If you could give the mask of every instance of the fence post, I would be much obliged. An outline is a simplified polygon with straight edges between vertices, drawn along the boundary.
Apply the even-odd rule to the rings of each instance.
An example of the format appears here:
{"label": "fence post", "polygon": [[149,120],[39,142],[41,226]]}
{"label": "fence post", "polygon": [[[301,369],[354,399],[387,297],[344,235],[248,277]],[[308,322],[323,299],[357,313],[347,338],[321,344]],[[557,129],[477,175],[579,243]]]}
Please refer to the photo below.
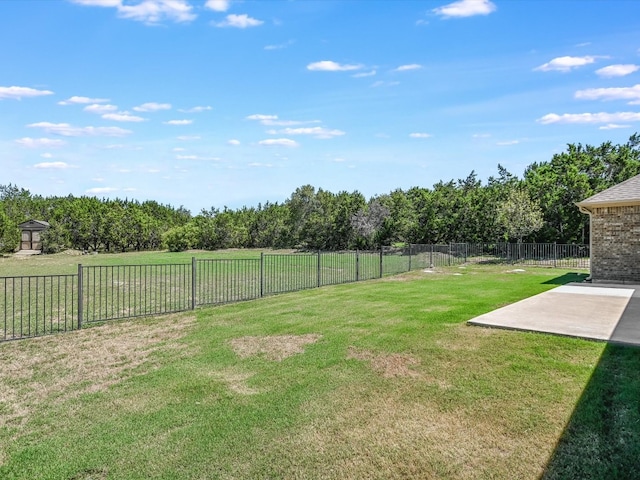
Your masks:
{"label": "fence post", "polygon": [[430,247],[430,267],[428,268],[434,268],[433,259],[434,248],[434,244],[431,244]]}
{"label": "fence post", "polygon": [[191,291],[192,298],[191,305],[191,309],[194,310],[197,304],[196,291],[197,274],[196,270],[197,266],[197,262],[195,257],[192,257],[192,268]]}
{"label": "fence post", "polygon": [[466,264],[468,260],[468,243],[465,243],[465,250],[464,263]]}
{"label": "fence post", "polygon": [[412,263],[411,252],[412,254],[412,246],[413,245],[409,244],[409,254],[408,265],[408,269],[409,273],[411,271]]}
{"label": "fence post", "polygon": [[82,329],[83,317],[83,269],[82,264],[78,264],[78,269],[77,273],[78,277],[77,281],[78,283],[78,303],[77,307],[78,313],[78,329]]}
{"label": "fence post", "polygon": [[360,268],[359,261],[359,252],[357,248],[356,250],[356,282],[359,281],[360,277],[360,271],[359,273]]}
{"label": "fence post", "polygon": [[452,253],[451,242],[449,242],[449,246],[448,259],[448,265],[451,266],[451,257]]}
{"label": "fence post", "polygon": [[260,297],[264,297],[264,252],[261,252],[260,259]]}
{"label": "fence post", "polygon": [[321,287],[321,252],[322,251],[318,250],[317,255],[317,287]]}
{"label": "fence post", "polygon": [[553,265],[555,269],[557,266],[557,244],[558,243],[554,242],[553,247]]}
{"label": "fence post", "polygon": [[384,247],[382,246],[381,245],[380,250],[379,266],[379,270],[380,278],[384,277],[383,276],[383,251]]}

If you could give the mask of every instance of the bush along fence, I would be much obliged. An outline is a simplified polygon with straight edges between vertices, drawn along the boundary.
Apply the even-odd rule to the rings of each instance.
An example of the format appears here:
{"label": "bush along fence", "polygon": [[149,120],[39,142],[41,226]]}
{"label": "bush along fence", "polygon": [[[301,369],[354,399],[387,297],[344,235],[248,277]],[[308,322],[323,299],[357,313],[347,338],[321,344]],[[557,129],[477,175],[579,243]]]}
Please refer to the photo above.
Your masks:
{"label": "bush along fence", "polygon": [[264,253],[254,259],[196,259],[184,264],[89,266],[78,265],[76,274],[62,275],[0,277],[0,342],[80,329],[84,325],[111,320],[179,312],[194,309],[198,306],[222,304],[255,299],[270,295],[330,285],[367,280],[414,270],[474,263],[516,263],[524,265],[570,268],[589,268],[589,247],[578,245],[535,244],[479,244],[457,243],[445,245],[410,245],[398,247],[385,247],[378,251],[325,252],[284,254]]}

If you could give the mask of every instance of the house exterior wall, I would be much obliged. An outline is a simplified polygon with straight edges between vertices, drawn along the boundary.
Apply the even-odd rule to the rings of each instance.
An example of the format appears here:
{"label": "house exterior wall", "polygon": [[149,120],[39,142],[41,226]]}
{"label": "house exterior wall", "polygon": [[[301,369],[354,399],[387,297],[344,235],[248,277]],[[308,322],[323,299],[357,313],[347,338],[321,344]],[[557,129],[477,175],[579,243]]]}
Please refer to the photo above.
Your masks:
{"label": "house exterior wall", "polygon": [[640,205],[633,206],[597,207],[592,209],[591,220],[591,274],[593,281],[636,283],[640,283]]}

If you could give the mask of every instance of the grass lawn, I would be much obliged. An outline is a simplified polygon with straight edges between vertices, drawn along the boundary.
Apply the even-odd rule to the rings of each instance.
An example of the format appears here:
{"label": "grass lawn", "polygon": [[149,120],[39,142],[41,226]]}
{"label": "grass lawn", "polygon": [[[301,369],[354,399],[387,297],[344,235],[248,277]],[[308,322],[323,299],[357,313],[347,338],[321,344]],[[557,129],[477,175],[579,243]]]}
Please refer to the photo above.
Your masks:
{"label": "grass lawn", "polygon": [[464,322],[477,315],[554,287],[558,279],[578,278],[559,270],[526,268],[524,273],[511,273],[508,266],[470,266],[466,268],[444,268],[430,274],[420,271],[363,283],[339,285],[161,317],[111,323],[61,335],[0,344],[0,479],[248,479],[541,478],[626,478],[638,471],[640,455],[640,350],[563,337],[470,327]]}
{"label": "grass lawn", "polygon": [[[228,259],[251,258],[260,258],[260,249],[229,249],[229,250],[176,252],[160,251],[153,251],[80,255],[78,251],[71,251],[48,255],[23,256],[11,255],[0,257],[0,276],[52,275],[61,274],[77,274],[77,264],[89,266],[177,264],[189,264],[193,256],[199,259],[208,258]],[[266,254],[272,250],[265,250]]]}

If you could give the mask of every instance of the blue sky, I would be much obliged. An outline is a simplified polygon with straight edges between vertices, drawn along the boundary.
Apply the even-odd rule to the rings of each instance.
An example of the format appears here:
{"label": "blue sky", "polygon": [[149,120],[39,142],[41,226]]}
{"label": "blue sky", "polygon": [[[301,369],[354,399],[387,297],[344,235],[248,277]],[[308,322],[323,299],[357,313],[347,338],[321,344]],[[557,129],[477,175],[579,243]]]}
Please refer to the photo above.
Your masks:
{"label": "blue sky", "polygon": [[358,190],[368,197],[414,186],[432,187],[437,181],[464,178],[474,169],[483,181],[496,174],[498,162],[520,177],[529,163],[549,160],[569,143],[625,142],[640,127],[640,1],[557,0],[359,1],[90,0],[2,0],[0,8],[0,184],[13,183],[40,195],[67,195],[151,199],[199,212],[202,208],[254,206],[260,202],[285,200],[297,187],[308,183],[334,192]]}

